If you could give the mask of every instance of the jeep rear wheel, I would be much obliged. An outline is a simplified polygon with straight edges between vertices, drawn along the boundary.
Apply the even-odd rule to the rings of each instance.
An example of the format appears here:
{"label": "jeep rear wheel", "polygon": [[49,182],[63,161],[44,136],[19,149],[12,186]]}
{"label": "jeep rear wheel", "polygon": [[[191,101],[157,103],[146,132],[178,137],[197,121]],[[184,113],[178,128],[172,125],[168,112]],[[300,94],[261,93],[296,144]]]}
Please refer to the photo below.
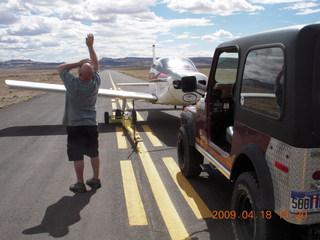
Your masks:
{"label": "jeep rear wheel", "polygon": [[271,230],[273,221],[271,214],[274,212],[266,211],[263,207],[262,200],[260,196],[260,189],[257,178],[255,172],[243,172],[238,178],[235,184],[232,197],[231,206],[231,210],[237,212],[237,217],[232,220],[232,225],[236,240],[260,240],[273,239],[271,235],[272,231]]}
{"label": "jeep rear wheel", "polygon": [[180,169],[184,176],[189,177],[194,177],[198,176],[201,172],[201,168],[200,166],[203,162],[203,157],[195,148],[195,147],[190,145],[189,140],[189,136],[188,129],[184,127],[180,127],[177,139],[177,148],[178,160]]}

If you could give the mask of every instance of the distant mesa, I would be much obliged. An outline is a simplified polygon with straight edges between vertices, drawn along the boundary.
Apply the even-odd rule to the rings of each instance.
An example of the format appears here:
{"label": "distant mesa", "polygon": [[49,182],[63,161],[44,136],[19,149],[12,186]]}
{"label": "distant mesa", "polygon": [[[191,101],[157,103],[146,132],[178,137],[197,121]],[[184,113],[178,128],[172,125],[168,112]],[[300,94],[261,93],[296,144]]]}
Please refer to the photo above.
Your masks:
{"label": "distant mesa", "polygon": [[[132,57],[128,57],[124,58],[103,58],[99,60],[100,66],[106,68],[131,68],[135,69],[144,68],[149,68],[152,62],[152,58]],[[40,70],[47,70],[56,69],[58,65],[62,64],[62,62],[57,63],[55,62],[39,62],[33,61],[29,59],[27,60],[15,59],[8,61],[0,62],[0,68],[11,68],[9,69],[17,68],[21,69]],[[198,68],[201,67],[211,67],[212,57],[196,57],[194,58],[190,58],[195,64]]]}
{"label": "distant mesa", "polygon": [[8,61],[0,62],[0,68],[12,69],[17,68],[21,69],[38,70],[47,70],[56,69],[58,65],[62,64],[60,63],[41,62],[36,62],[29,59],[30,60],[25,60],[15,59],[17,60],[12,60]]}

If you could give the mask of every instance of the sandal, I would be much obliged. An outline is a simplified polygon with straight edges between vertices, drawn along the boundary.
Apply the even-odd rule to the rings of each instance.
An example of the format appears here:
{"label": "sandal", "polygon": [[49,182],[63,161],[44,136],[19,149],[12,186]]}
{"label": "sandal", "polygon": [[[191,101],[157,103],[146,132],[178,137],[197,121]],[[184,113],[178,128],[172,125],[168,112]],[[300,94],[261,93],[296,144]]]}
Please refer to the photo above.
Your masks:
{"label": "sandal", "polygon": [[101,183],[100,179],[92,178],[90,180],[89,178],[86,182],[86,184],[92,188],[99,188],[101,187]]}
{"label": "sandal", "polygon": [[77,193],[82,193],[86,192],[86,188],[84,183],[78,182],[76,183],[71,185],[69,189],[70,189],[70,191]]}

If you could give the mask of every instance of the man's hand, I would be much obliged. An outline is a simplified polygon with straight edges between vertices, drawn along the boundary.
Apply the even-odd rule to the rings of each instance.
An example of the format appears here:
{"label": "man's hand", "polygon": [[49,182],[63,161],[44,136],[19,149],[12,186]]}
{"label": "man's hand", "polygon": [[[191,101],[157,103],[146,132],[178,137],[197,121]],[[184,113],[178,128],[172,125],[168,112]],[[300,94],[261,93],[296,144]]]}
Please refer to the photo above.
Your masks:
{"label": "man's hand", "polygon": [[86,44],[88,48],[93,47],[94,39],[94,35],[92,34],[88,34],[86,38]]}
{"label": "man's hand", "polygon": [[89,33],[86,38],[86,44],[88,48],[90,57],[91,63],[94,69],[98,69],[99,65],[98,59],[94,49],[93,47],[94,41],[94,35]]}
{"label": "man's hand", "polygon": [[84,59],[78,62],[79,67],[80,67],[84,64],[86,63],[90,63],[91,65],[91,60],[89,59]]}

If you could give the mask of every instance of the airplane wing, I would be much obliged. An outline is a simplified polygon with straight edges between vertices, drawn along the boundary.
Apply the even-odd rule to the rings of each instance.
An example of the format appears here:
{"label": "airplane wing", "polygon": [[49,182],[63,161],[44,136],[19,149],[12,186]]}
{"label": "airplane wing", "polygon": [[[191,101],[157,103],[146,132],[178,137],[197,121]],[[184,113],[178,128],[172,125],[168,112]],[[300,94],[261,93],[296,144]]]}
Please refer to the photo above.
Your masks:
{"label": "airplane wing", "polygon": [[[103,89],[99,88],[98,96],[110,98],[120,99],[133,100],[149,102],[155,103],[157,101],[157,97],[156,96],[149,93],[134,92],[128,91],[117,90]],[[63,92],[67,91],[66,90],[63,84],[50,84],[46,83],[30,82],[26,81],[10,80],[5,80],[6,83],[9,87],[14,88],[23,89],[27,89],[39,91]]]}

